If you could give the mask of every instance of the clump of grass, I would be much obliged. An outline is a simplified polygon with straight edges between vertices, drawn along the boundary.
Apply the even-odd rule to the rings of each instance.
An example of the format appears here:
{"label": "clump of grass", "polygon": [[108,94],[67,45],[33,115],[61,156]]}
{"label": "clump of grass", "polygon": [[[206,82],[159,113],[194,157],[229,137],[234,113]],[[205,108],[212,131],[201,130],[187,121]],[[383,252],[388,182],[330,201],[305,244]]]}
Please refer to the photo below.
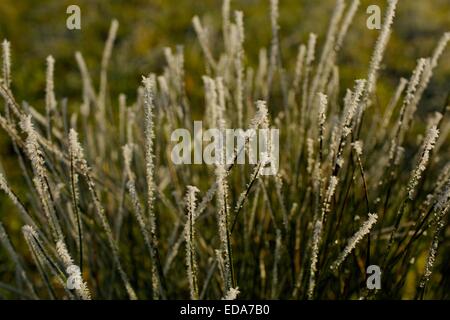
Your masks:
{"label": "clump of grass", "polygon": [[[364,77],[355,78],[351,88],[345,88],[340,78],[340,52],[344,49],[361,1],[337,1],[324,39],[311,32],[308,39],[298,39],[296,60],[290,64],[283,60],[283,32],[278,22],[280,13],[278,0],[270,0],[270,49],[261,48],[256,69],[246,54],[245,12],[233,11],[229,0],[222,1],[222,36],[196,16],[192,21],[205,62],[203,82],[206,106],[196,106],[185,88],[184,50],[164,49],[166,63],[161,74],[146,73],[141,82],[136,74],[136,99],[108,91],[108,71],[119,24],[113,20],[101,61],[98,91],[81,52],[76,52],[74,62],[81,71],[80,101],[59,102],[58,80],[54,78],[57,60],[47,57],[45,105],[19,104],[11,84],[14,78],[9,41],[2,42],[2,70],[0,92],[5,104],[0,116],[0,126],[9,138],[24,178],[22,187],[16,191],[7,171],[0,171],[0,190],[13,205],[18,219],[12,223],[0,216],[0,242],[20,275],[13,278],[14,266],[8,264],[0,277],[2,293],[11,298],[91,299],[136,298],[247,299],[317,299],[448,298],[448,213],[450,205],[449,101],[435,101],[443,107],[432,113],[421,103],[450,40],[450,33],[443,34],[430,56],[419,58],[409,79],[402,78],[390,90],[392,97],[385,107],[376,100],[379,83],[384,81],[383,59],[391,34],[395,32],[395,16],[403,13],[397,0],[389,0],[384,20]],[[280,129],[279,170],[276,175],[264,175],[260,172],[272,164],[272,151],[267,149],[253,165],[230,163],[175,165],[171,160],[172,130],[184,127],[192,132],[196,107],[203,111],[207,128]],[[365,289],[366,268],[374,263],[382,268],[382,289],[373,293]],[[257,136],[249,134],[243,147],[228,155],[223,145],[217,159],[250,158],[249,143]],[[73,265],[80,267],[81,288],[69,290],[67,268]],[[20,221],[23,235],[5,235]],[[418,111],[428,119],[425,131],[419,120]]]}

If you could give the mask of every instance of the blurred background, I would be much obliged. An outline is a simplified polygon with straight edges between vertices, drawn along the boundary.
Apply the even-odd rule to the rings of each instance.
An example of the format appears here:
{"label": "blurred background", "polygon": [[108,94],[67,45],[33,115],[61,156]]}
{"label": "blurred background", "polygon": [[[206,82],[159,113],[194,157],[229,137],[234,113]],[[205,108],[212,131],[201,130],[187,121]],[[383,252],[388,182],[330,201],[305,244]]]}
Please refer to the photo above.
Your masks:
{"label": "blurred background", "polygon": [[[55,78],[59,80],[55,87],[58,96],[78,99],[80,95],[80,77],[73,53],[78,50],[83,53],[95,82],[98,78],[101,56],[111,20],[117,18],[120,24],[109,70],[111,98],[122,92],[133,99],[142,74],[161,71],[164,64],[163,48],[184,45],[188,94],[196,95],[203,90],[198,81],[204,71],[203,58],[190,20],[197,14],[210,29],[212,39],[217,38],[217,51],[221,50],[221,0],[204,0],[200,1],[186,0],[110,0],[1,0],[0,5],[0,38],[11,41],[13,56],[13,89],[19,101],[24,98],[38,109],[43,106],[45,82],[45,58],[51,54],[56,60]],[[385,54],[385,68],[381,74],[382,88],[378,93],[383,102],[387,99],[401,76],[408,77],[418,58],[429,56],[441,35],[450,29],[450,0],[407,1],[401,0],[393,27],[394,31]],[[319,51],[323,41],[336,0],[280,0],[280,38],[284,62],[295,63],[298,45],[306,42],[310,31],[318,34]],[[354,79],[365,76],[371,53],[378,31],[366,29],[366,10],[369,5],[376,4],[383,10],[386,6],[386,0],[362,0],[355,20],[349,31],[340,59],[345,66],[341,73],[345,83],[352,83]],[[258,52],[261,47],[269,47],[271,36],[269,14],[269,0],[232,0],[231,9],[244,11],[246,59],[250,65],[256,65]],[[432,88],[437,91],[448,91],[450,83],[445,81],[450,73],[450,57],[447,51],[433,80]],[[66,7],[76,3],[81,9],[82,30],[67,30],[66,25]],[[428,95],[436,95],[429,90]]]}

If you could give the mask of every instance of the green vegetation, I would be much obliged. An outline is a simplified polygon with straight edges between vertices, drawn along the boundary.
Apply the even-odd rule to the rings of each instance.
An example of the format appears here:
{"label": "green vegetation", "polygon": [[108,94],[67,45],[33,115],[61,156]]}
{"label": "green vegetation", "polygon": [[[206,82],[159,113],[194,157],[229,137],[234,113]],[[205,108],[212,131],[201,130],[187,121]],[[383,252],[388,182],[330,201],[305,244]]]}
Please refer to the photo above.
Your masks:
{"label": "green vegetation", "polygon": [[[82,14],[82,30],[65,29],[66,7],[74,1],[8,1],[0,1],[0,37],[4,38],[0,93],[4,101],[0,114],[0,298],[112,299],[237,298],[284,299],[352,299],[449,298],[450,139],[449,99],[450,51],[450,4],[446,1],[398,1],[280,1],[231,1],[230,11],[218,1],[179,1],[176,5],[162,0],[78,1]],[[260,173],[270,159],[259,159],[257,165],[175,165],[171,159],[173,129],[186,128],[192,133],[193,120],[202,120],[208,128],[278,128],[280,132],[279,174],[267,177]],[[365,10],[369,4],[380,4],[384,16],[382,30],[367,30]],[[366,290],[366,267],[375,264],[382,268],[382,290]],[[82,279],[75,290],[66,287],[78,270]]]}

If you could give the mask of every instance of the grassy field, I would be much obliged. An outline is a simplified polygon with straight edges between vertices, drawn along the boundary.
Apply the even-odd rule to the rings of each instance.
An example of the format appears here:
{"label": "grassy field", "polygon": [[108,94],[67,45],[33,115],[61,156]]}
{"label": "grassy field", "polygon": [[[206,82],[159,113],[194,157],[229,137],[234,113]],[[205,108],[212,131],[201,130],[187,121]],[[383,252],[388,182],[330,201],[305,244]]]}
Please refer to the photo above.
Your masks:
{"label": "grassy field", "polygon": [[[80,1],[82,30],[67,30],[65,9],[75,1],[8,1],[0,1],[0,36],[3,40],[2,55],[0,126],[0,298],[10,299],[222,299],[449,299],[450,249],[448,221],[450,206],[450,48],[450,3],[441,0],[421,1],[291,1],[181,1],[171,5],[170,1]],[[255,164],[175,164],[170,154],[177,142],[170,137],[177,128],[193,133],[193,122],[202,120],[204,128],[279,129],[279,168],[276,175],[262,175],[276,155],[259,156]],[[381,30],[369,30],[366,25],[368,5],[381,7]],[[381,289],[371,290],[365,286],[370,264],[381,268]],[[231,157],[249,156],[249,148],[235,148]]]}

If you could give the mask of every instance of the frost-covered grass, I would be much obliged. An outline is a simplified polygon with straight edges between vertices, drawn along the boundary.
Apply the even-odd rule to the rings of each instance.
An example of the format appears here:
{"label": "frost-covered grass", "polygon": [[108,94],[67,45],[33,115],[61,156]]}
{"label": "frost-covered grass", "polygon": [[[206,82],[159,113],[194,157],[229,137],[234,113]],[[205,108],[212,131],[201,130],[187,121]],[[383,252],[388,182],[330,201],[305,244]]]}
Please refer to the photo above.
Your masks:
{"label": "frost-covered grass", "polygon": [[[205,104],[193,106],[185,88],[184,50],[165,49],[166,66],[161,74],[145,73],[135,101],[108,90],[108,67],[119,25],[113,20],[103,54],[97,90],[81,52],[73,54],[82,80],[79,101],[66,101],[56,95],[59,79],[54,79],[54,69],[58,67],[57,56],[47,58],[45,114],[14,94],[9,42],[3,41],[1,94],[5,103],[0,115],[1,134],[9,138],[27,191],[15,192],[8,182],[8,171],[0,173],[0,189],[15,208],[14,214],[22,225],[23,236],[10,239],[7,235],[13,224],[0,215],[0,241],[9,262],[1,266],[0,293],[7,298],[106,299],[118,298],[193,299],[249,298],[304,299],[449,298],[449,249],[447,224],[450,205],[449,101],[441,101],[440,111],[427,114],[425,126],[416,114],[433,74],[439,73],[439,61],[450,39],[450,33],[436,36],[436,49],[418,60],[408,79],[398,79],[398,86],[391,88],[392,98],[388,105],[381,107],[376,99],[377,85],[384,80],[383,60],[395,20],[397,0],[389,0],[382,26],[364,79],[355,79],[352,88],[342,87],[339,56],[355,14],[361,11],[358,0],[338,0],[324,40],[311,33],[305,44],[299,44],[296,62],[287,64],[281,52],[278,1],[271,0],[270,15],[272,38],[269,50],[261,49],[256,68],[252,68],[246,56],[245,12],[233,11],[229,0],[224,0],[222,8],[222,36],[212,39],[209,29],[199,17],[192,18],[204,59],[203,81]],[[172,130],[184,127],[193,133],[194,109],[201,109],[204,123],[210,128],[276,128],[280,130],[280,166],[277,176],[260,175],[268,160],[264,158],[254,165],[176,165],[171,161]],[[374,263],[382,269],[382,289],[377,291],[366,290],[366,268]],[[76,291],[66,288],[71,264],[81,269],[81,286]]]}

